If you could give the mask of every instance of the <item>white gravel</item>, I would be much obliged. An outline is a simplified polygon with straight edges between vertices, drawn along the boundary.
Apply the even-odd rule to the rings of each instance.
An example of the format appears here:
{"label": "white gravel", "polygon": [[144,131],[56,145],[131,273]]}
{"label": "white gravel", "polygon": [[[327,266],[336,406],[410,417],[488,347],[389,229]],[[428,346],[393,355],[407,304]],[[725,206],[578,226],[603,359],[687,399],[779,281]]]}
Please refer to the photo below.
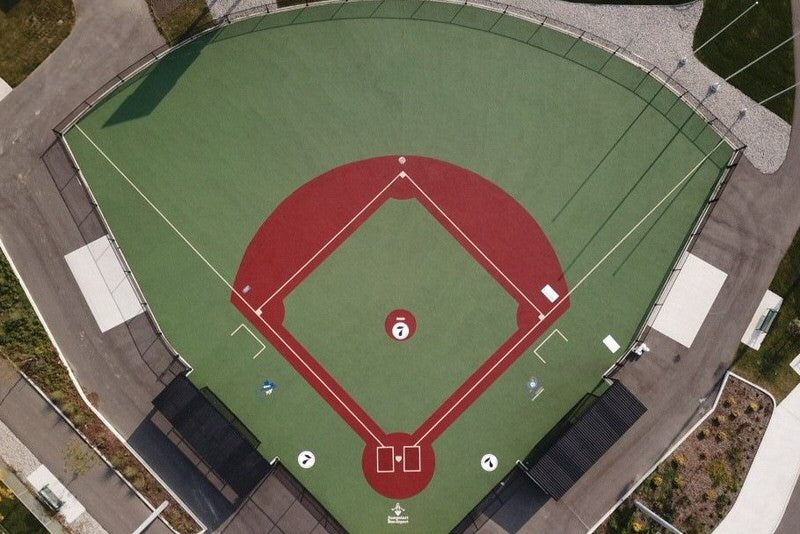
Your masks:
{"label": "white gravel", "polygon": [[[559,0],[507,0],[508,4],[569,24],[624,47],[668,74],[692,93],[746,145],[745,155],[761,172],[772,173],[779,168],[786,156],[791,128],[789,124],[736,89],[695,59],[692,53],[693,33],[702,13],[702,2],[698,1],[680,6],[632,6],[576,4]],[[275,3],[262,0],[207,0],[212,15],[216,18],[246,9],[269,5],[272,12]],[[719,81],[721,86],[716,93],[710,94],[709,87]],[[687,57],[686,64],[678,69],[678,60]],[[741,109],[747,109],[745,117],[738,121]]]}

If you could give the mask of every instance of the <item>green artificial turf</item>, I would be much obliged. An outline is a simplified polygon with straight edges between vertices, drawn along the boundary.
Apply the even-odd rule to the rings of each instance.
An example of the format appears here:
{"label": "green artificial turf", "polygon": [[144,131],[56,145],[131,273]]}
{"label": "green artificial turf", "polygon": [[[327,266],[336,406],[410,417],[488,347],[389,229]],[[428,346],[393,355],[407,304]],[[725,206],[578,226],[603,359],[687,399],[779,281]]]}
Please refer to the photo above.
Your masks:
{"label": "green artificial turf", "polygon": [[[271,346],[254,359],[260,343],[242,331],[229,335],[244,319],[230,302],[229,289],[111,164],[104,153],[229,283],[251,238],[279,202],[308,180],[344,163],[390,153],[432,156],[471,169],[508,191],[535,217],[555,247],[573,293],[570,308],[555,326],[569,341],[555,335],[534,354],[535,344],[435,442],[436,474],[424,492],[401,502],[417,529],[435,532],[450,530],[600,378],[616,358],[601,342],[609,334],[626,347],[642,320],[731,151],[707,125],[658,82],[622,60],[521,20],[471,7],[415,5],[389,1],[310,8],[244,21],[203,37],[173,53],[100,104],[66,136],[165,334],[194,368],[191,379],[200,386],[208,385],[260,439],[264,456],[278,456],[344,526],[355,533],[390,530],[386,517],[395,502],[374,492],[361,475],[362,441]],[[391,431],[416,426],[480,357],[479,353],[509,333],[510,300],[417,205],[389,202],[287,298],[287,320],[324,364]],[[405,289],[424,318],[415,343],[436,353],[438,358],[413,371],[414,387],[404,392],[396,383],[405,368],[382,328],[391,291]],[[380,283],[417,260],[419,285],[406,288]],[[385,233],[400,216],[409,216],[415,230],[392,248]],[[305,448],[314,451],[318,461],[312,470],[298,469],[295,458]],[[501,468],[490,474],[479,468],[479,458],[488,451],[498,455]],[[530,375],[539,377],[546,391],[532,403],[525,386]],[[428,321],[462,339],[434,340],[423,329]],[[461,342],[476,348],[463,362],[446,353]],[[280,386],[269,399],[259,394],[259,384],[268,377]],[[485,337],[472,331],[465,309],[486,325]],[[339,305],[349,309],[344,319],[335,317]]]}

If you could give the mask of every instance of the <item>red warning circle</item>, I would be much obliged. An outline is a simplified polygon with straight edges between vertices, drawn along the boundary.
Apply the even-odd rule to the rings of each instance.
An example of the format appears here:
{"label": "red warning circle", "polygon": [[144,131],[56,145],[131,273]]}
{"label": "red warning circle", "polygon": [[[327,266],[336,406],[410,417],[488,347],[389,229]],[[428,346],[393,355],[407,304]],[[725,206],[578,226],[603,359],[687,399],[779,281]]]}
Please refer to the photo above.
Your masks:
{"label": "red warning circle", "polygon": [[388,314],[385,321],[385,329],[387,334],[393,339],[397,341],[404,341],[410,339],[415,334],[416,328],[416,320],[414,316],[410,311],[403,309],[395,309]]}

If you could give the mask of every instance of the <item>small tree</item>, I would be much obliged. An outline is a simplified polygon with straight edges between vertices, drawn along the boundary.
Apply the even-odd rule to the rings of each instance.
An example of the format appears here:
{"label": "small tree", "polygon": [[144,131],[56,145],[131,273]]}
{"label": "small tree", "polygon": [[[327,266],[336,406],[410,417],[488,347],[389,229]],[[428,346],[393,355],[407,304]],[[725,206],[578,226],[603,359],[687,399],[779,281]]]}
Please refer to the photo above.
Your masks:
{"label": "small tree", "polygon": [[65,451],[65,468],[69,471],[76,477],[86,473],[97,463],[97,458],[94,452],[84,443],[79,438],[74,437],[67,443]]}

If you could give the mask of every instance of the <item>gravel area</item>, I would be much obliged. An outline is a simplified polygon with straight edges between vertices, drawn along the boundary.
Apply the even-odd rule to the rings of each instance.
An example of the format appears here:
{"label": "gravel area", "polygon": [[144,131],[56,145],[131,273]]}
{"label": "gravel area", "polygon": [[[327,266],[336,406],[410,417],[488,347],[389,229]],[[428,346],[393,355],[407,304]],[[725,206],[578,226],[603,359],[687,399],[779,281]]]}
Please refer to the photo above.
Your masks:
{"label": "gravel area", "polygon": [[[724,81],[694,57],[691,51],[694,30],[702,13],[703,2],[699,1],[679,6],[632,6],[576,4],[558,0],[507,0],[508,4],[569,24],[622,46],[669,74],[695,96],[741,140],[747,145],[745,156],[762,172],[773,173],[779,168],[786,156],[791,128],[789,124]],[[262,0],[207,0],[213,18],[222,17],[230,13],[266,5],[273,9],[275,3]],[[716,82],[720,83],[719,91],[712,93],[708,90]],[[687,57],[686,64],[678,68],[678,60]],[[746,115],[740,118],[740,112],[747,109]]]}
{"label": "gravel area", "polygon": [[[692,53],[693,34],[702,13],[703,5],[700,1],[680,6],[628,6],[575,4],[557,0],[509,0],[508,3],[565,22],[622,46],[669,74],[696,97],[727,126],[732,128],[734,134],[748,146],[744,154],[762,172],[773,173],[780,167],[786,155],[791,127],[775,114],[763,107],[726,82],[695,58]],[[720,82],[720,89],[711,95],[709,89],[714,82]],[[746,117],[738,120],[741,109],[747,109]],[[678,67],[678,61],[682,58],[687,58],[685,66]]]}

